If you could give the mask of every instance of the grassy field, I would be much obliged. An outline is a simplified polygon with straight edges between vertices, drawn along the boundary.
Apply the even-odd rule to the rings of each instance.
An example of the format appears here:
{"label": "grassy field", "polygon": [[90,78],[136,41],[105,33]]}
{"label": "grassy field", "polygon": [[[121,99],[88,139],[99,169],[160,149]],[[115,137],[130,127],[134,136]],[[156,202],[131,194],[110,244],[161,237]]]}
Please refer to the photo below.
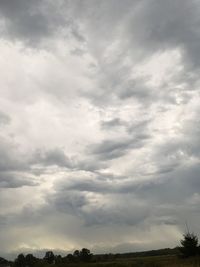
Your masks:
{"label": "grassy field", "polygon": [[65,264],[67,265],[62,264],[62,267],[114,267],[200,267],[200,260],[199,258],[185,259],[181,259],[175,256],[157,256],[159,257],[153,256],[155,257],[146,257],[142,258],[142,257],[130,259],[122,259],[114,261],[107,262],[91,263],[81,263]]}

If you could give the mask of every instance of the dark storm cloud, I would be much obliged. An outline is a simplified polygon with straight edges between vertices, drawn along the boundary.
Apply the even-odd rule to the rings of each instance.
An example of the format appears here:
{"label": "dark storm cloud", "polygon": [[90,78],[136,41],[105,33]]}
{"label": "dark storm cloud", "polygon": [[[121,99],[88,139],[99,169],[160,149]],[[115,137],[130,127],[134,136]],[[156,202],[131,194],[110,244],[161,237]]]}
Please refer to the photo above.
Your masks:
{"label": "dark storm cloud", "polygon": [[[149,199],[147,200],[157,201],[161,203],[165,203],[172,202],[176,203],[183,199],[191,196],[196,192],[198,192],[200,184],[198,181],[198,176],[199,168],[198,164],[194,164],[189,167],[182,166],[179,168],[170,170],[170,173],[166,173],[166,172],[154,174],[154,178],[146,181],[132,181],[131,177],[126,177],[102,174],[100,173],[93,173],[91,178],[91,173],[88,173],[88,178],[82,178],[81,180],[81,175],[79,174],[76,179],[69,179],[66,181],[64,180],[58,184],[55,188],[56,191],[61,192],[67,191],[72,192],[92,193],[109,194],[129,194],[131,193],[133,197],[136,196],[142,200]],[[180,194],[177,193],[179,187],[180,191]]]}
{"label": "dark storm cloud", "polygon": [[77,161],[74,166],[75,166],[75,169],[79,170],[83,170],[91,172],[93,172],[97,171],[101,169],[105,169],[107,166],[108,165],[104,162],[100,162],[95,159],[93,158],[95,157],[89,157],[89,159],[81,160],[82,161]]}
{"label": "dark storm cloud", "polygon": [[[65,190],[74,191],[79,192],[77,191],[84,192],[111,193],[117,192],[116,188],[119,188],[115,185],[115,181],[123,179],[123,177],[98,173],[89,173],[88,171],[88,177],[81,180],[79,176],[75,179],[69,179],[68,183],[67,181],[60,182],[59,186],[55,189],[61,190]],[[89,176],[93,175],[90,178]]]}
{"label": "dark storm cloud", "polygon": [[13,172],[4,172],[0,171],[0,188],[19,188],[25,186],[35,186],[39,184],[35,181],[34,182],[34,177],[28,174]]}
{"label": "dark storm cloud", "polygon": [[[77,184],[77,188],[72,186],[67,187],[67,185],[63,188],[57,189],[53,195],[49,195],[47,199],[47,203],[56,210],[62,213],[75,215],[82,219],[86,226],[98,225],[121,224],[128,225],[126,224],[134,225],[143,221],[148,216],[148,212],[149,208],[147,204],[134,201],[128,206],[126,208],[124,201],[122,201],[120,194],[115,194],[115,196],[107,194],[108,192],[105,188],[106,185],[98,186],[94,184],[89,184],[82,182],[85,184]],[[104,199],[108,201],[104,203],[98,202],[98,196],[94,198],[87,194],[91,192],[98,193],[102,198],[104,193]],[[131,211],[134,210],[134,216]]]}
{"label": "dark storm cloud", "polygon": [[[154,223],[168,225],[181,223],[180,218],[185,213],[185,219],[192,211],[188,202],[195,194],[199,192],[199,180],[198,176],[199,170],[199,166],[195,165],[187,169],[183,167],[173,172],[169,175],[165,174],[154,180],[143,182],[133,182],[119,179],[112,182],[101,180],[98,176],[88,179],[77,178],[77,179],[64,180],[58,183],[58,186],[54,187],[55,193],[48,196],[47,200],[50,206],[54,205],[54,208],[62,213],[70,214],[74,214],[83,219],[87,226],[100,224],[104,225],[114,224],[135,225],[139,223],[141,224],[154,218]],[[192,210],[197,211],[194,204]],[[105,202],[99,201],[99,199],[104,199]],[[197,201],[196,207],[199,206]],[[180,211],[176,212],[179,207]],[[125,203],[129,203],[128,207]]]}
{"label": "dark storm cloud", "polygon": [[[200,36],[198,31],[195,30],[198,29],[200,23],[199,16],[199,5],[198,1],[179,1],[181,0],[158,1],[152,0],[147,2],[142,0],[140,7],[133,17],[129,30],[133,32],[133,42],[135,41],[144,48],[150,53],[155,52],[155,50],[162,50],[179,47],[184,51],[186,58],[190,64],[199,66],[199,47],[198,45]],[[139,25],[144,25],[140,28]],[[132,31],[131,27],[133,27],[133,31]]]}
{"label": "dark storm cloud", "polygon": [[52,196],[48,197],[48,204],[54,208],[54,209],[68,214],[72,214],[76,216],[77,216],[81,215],[82,211],[81,211],[83,207],[87,204],[87,199],[84,194],[77,193],[79,192],[60,190],[62,191],[58,191]]}
{"label": "dark storm cloud", "polygon": [[141,148],[150,137],[148,134],[139,134],[132,138],[127,139],[127,138],[116,140],[105,140],[103,141],[99,144],[93,145],[90,147],[91,151],[91,153],[99,158],[99,159],[104,160],[118,158],[126,154],[127,152],[132,150]]}
{"label": "dark storm cloud", "polygon": [[1,137],[0,146],[0,188],[15,188],[25,186],[33,186],[37,184],[34,177],[30,174],[30,167],[26,157],[20,153],[19,152],[15,144],[13,144],[9,141],[8,141]]}
{"label": "dark storm cloud", "polygon": [[66,35],[69,34],[73,37],[80,42],[84,42],[84,37],[80,34],[78,28],[68,16],[64,11],[67,7],[67,3],[63,5],[62,1],[58,1],[55,5],[52,0],[47,1],[43,0],[42,1],[36,0],[27,1],[23,0],[18,0],[14,1],[10,0],[2,0],[0,3],[0,12],[4,27],[1,30],[4,36],[16,40],[21,40],[25,42],[28,46],[34,47],[38,47],[42,41],[49,37],[56,35],[61,35],[61,31],[65,31]]}
{"label": "dark storm cloud", "polygon": [[60,167],[71,168],[73,167],[73,164],[71,160],[67,157],[62,149],[55,148],[55,149],[44,151],[38,151],[34,154],[33,159],[31,162],[33,164],[38,164],[46,166],[49,166],[56,165]]}
{"label": "dark storm cloud", "polygon": [[28,174],[29,167],[27,163],[27,162],[23,161],[23,159],[20,159],[15,147],[13,145],[1,138],[0,147],[0,188],[15,188],[25,186],[31,186],[35,185],[35,183],[32,176]]}
{"label": "dark storm cloud", "polygon": [[[31,160],[29,160],[29,164],[32,169],[33,172],[38,173],[45,171],[45,169],[52,166],[56,166],[60,168],[66,168],[72,171],[81,171],[81,170],[90,172],[94,172],[106,167],[107,166],[105,163],[97,161],[92,158],[91,157],[79,160],[75,157],[69,158],[66,154],[62,148],[53,148],[55,149],[45,150],[38,150],[31,156]],[[44,168],[39,170],[34,168],[38,165],[39,165]]]}
{"label": "dark storm cloud", "polygon": [[0,3],[0,8],[2,17],[5,21],[5,30],[11,37],[16,38],[16,37],[29,40],[29,38],[33,40],[35,39],[38,40],[44,36],[49,34],[49,24],[47,19],[42,13],[42,11],[40,11],[41,5],[40,1],[26,1],[22,0],[10,1],[6,1],[2,0]]}

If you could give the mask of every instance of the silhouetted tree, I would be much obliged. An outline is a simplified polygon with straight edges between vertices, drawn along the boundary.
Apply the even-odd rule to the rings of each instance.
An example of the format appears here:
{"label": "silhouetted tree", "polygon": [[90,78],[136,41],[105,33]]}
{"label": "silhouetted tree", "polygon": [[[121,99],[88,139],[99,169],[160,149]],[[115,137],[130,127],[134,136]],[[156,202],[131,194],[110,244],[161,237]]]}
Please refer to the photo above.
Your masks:
{"label": "silhouetted tree", "polygon": [[26,266],[30,266],[31,267],[36,263],[37,259],[31,254],[27,254],[25,257],[25,260]]}
{"label": "silhouetted tree", "polygon": [[2,265],[2,266],[7,264],[9,262],[7,260],[1,257],[0,258],[0,265]]}
{"label": "silhouetted tree", "polygon": [[17,267],[25,267],[26,266],[26,262],[25,257],[23,254],[19,254],[15,260],[14,265]]}
{"label": "silhouetted tree", "polygon": [[44,260],[45,260],[50,264],[54,263],[55,257],[53,252],[51,251],[47,251],[45,255]]}
{"label": "silhouetted tree", "polygon": [[75,250],[73,254],[73,255],[75,258],[79,258],[80,256],[80,251],[79,250]]}
{"label": "silhouetted tree", "polygon": [[67,261],[72,262],[74,261],[74,256],[71,254],[69,254],[67,256],[66,255]]}
{"label": "silhouetted tree", "polygon": [[183,235],[183,239],[180,242],[182,246],[183,247],[179,247],[180,252],[182,257],[188,257],[195,256],[198,252],[198,237],[192,233],[189,232]]}
{"label": "silhouetted tree", "polygon": [[55,264],[59,264],[62,263],[62,259],[61,255],[56,255],[55,258]]}
{"label": "silhouetted tree", "polygon": [[92,256],[92,254],[91,254],[89,249],[85,248],[83,248],[80,252],[80,257],[81,261],[89,262],[91,260]]}
{"label": "silhouetted tree", "polygon": [[79,250],[75,250],[73,253],[73,261],[77,261],[76,262],[80,261],[80,251]]}

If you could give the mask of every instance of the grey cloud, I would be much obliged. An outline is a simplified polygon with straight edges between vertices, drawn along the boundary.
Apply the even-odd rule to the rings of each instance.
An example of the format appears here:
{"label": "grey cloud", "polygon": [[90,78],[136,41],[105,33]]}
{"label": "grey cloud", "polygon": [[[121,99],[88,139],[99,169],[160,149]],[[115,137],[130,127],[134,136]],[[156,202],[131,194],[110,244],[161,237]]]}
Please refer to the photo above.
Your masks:
{"label": "grey cloud", "polygon": [[56,165],[60,167],[71,168],[73,167],[73,164],[71,160],[67,157],[62,149],[56,148],[55,149],[43,151],[42,150],[38,151],[33,155],[33,159],[31,160],[31,164],[37,164],[41,165],[48,166]]}
{"label": "grey cloud", "polygon": [[0,125],[5,125],[10,123],[11,119],[8,115],[3,112],[0,111]]}
{"label": "grey cloud", "polygon": [[101,127],[104,129],[112,129],[116,127],[126,126],[127,123],[118,118],[115,118],[113,119],[105,121],[102,121],[101,123]]}
{"label": "grey cloud", "polygon": [[149,208],[147,204],[147,206],[138,204],[132,204],[131,203],[129,207],[123,206],[124,207],[119,207],[119,205],[116,201],[116,206],[98,208],[96,209],[89,209],[88,213],[83,211],[83,217],[85,221],[85,224],[88,228],[88,226],[97,225],[117,225],[136,226],[136,225],[144,222],[145,220],[149,215]]}
{"label": "grey cloud", "polygon": [[112,187],[112,183],[110,183],[103,181],[99,181],[96,179],[84,179],[83,181],[75,180],[76,181],[71,181],[67,186],[67,190],[71,191],[70,190],[82,192],[98,192],[102,193],[111,192],[115,189],[113,188]]}
{"label": "grey cloud", "polygon": [[[199,37],[199,32],[195,29],[199,29],[199,5],[198,1],[182,1],[178,0],[174,1],[171,0],[167,1],[157,1],[153,0],[148,2],[142,1],[139,9],[135,13],[131,22],[130,25],[129,31],[133,33],[133,37],[132,41],[138,42],[138,45],[142,45],[142,49],[146,49],[146,52],[151,53],[157,50],[164,50],[170,48],[182,48],[191,64],[195,64],[199,65],[198,49]],[[182,8],[179,8],[181,4]],[[143,27],[139,27],[140,24]]]}
{"label": "grey cloud", "polygon": [[75,169],[80,170],[88,171],[89,172],[93,172],[97,171],[101,169],[105,169],[107,166],[108,165],[104,162],[100,162],[93,158],[94,157],[89,157],[88,159],[77,161],[76,162],[74,166],[75,166]]}
{"label": "grey cloud", "polygon": [[3,138],[1,138],[0,145],[0,171],[17,171],[24,170],[28,169],[27,162],[23,161],[23,157],[20,158],[18,154],[16,146],[9,141],[8,141]]}
{"label": "grey cloud", "polygon": [[63,4],[62,1],[57,1],[56,4],[51,1],[40,1],[36,0],[26,1],[22,0],[10,1],[11,0],[6,1],[2,0],[0,3],[0,13],[4,22],[3,36],[11,39],[24,41],[28,46],[34,47],[38,47],[45,39],[49,37],[58,35],[62,35],[61,30],[65,32],[65,36],[70,35],[80,42],[84,42],[84,38],[80,33],[78,28],[72,20],[67,14],[67,3]]}
{"label": "grey cloud", "polygon": [[142,119],[138,120],[137,118],[126,120],[126,121],[119,118],[114,118],[110,120],[104,120],[100,122],[102,129],[106,131],[106,130],[111,131],[111,130],[115,131],[120,129],[124,129],[130,136],[134,136],[137,137],[141,136],[141,140],[144,136],[144,139],[151,136],[151,131],[149,128],[150,124],[151,126],[152,119],[148,118],[149,119]]}
{"label": "grey cloud", "polygon": [[134,185],[131,189],[131,185],[127,186],[126,189],[127,192],[132,190],[137,196],[143,199],[147,199],[153,203],[160,205],[166,205],[172,204],[176,211],[176,205],[184,205],[185,201],[189,198],[195,193],[199,191],[199,183],[197,182],[198,178],[199,166],[196,165],[186,168],[183,167],[173,171],[169,174],[164,174],[163,176],[159,176],[159,178],[152,181]]}
{"label": "grey cloud", "polygon": [[[23,84],[16,79],[12,88],[12,79],[7,78],[13,69],[2,62],[1,70],[5,70],[5,83],[1,94],[2,108],[0,115],[1,136],[0,145],[0,188],[5,194],[5,204],[12,202],[14,197],[10,192],[22,192],[26,194],[33,191],[22,210],[0,218],[0,231],[5,240],[0,248],[13,243],[13,237],[9,236],[9,229],[14,229],[15,233],[27,232],[27,244],[34,247],[41,242],[34,235],[42,234],[56,242],[56,234],[66,242],[81,244],[93,244],[115,238],[114,244],[120,243],[123,237],[127,237],[124,244],[112,248],[125,250],[145,247],[142,236],[154,227],[160,229],[163,225],[179,234],[183,220],[190,219],[195,231],[199,231],[199,205],[200,201],[199,164],[200,156],[199,103],[199,21],[200,6],[198,1],[176,0],[122,1],[110,0],[64,1],[0,0],[1,32],[3,39],[8,39],[10,43],[17,41],[27,47],[39,47],[43,41],[47,47],[55,42],[59,46],[54,50],[50,50],[48,56],[36,50],[22,62],[30,64],[23,73],[31,76]],[[137,67],[144,66],[153,58],[175,50],[180,52],[180,65],[169,71],[169,78],[164,77],[159,85],[151,85],[150,76],[137,72]],[[29,82],[40,88],[39,94],[34,103],[26,103],[19,98],[25,99]],[[51,55],[61,63],[53,65],[51,72],[58,66],[61,74],[48,79],[48,63],[52,65]],[[130,234],[134,228],[136,234],[142,230],[142,235],[137,238],[142,242],[130,244],[131,239]],[[151,247],[164,244],[148,236]],[[64,78],[67,72],[77,81],[74,88],[74,83]],[[14,246],[17,248],[23,241],[22,236],[15,238]],[[19,84],[22,88],[17,98],[11,97]],[[168,236],[164,245],[170,244],[174,237]],[[11,45],[5,49],[7,54],[16,48]],[[75,113],[79,108],[84,111],[83,115]],[[68,87],[73,93],[73,97],[68,97]],[[2,232],[6,227],[8,238]],[[71,55],[65,53],[65,44],[67,48]],[[21,48],[20,57],[25,52]],[[28,90],[31,98],[33,90]],[[31,202],[35,195],[37,201]],[[55,125],[55,132],[50,128]],[[53,116],[49,109],[53,108]],[[55,246],[63,245],[58,242]],[[44,117],[42,112],[45,108]]]}
{"label": "grey cloud", "polygon": [[[32,170],[36,172],[36,174],[38,170],[40,173],[40,170],[35,169],[35,166],[38,165],[44,168],[44,170],[49,167],[52,166],[57,166],[60,168],[67,168],[71,170],[77,171],[81,170],[91,172],[99,170],[97,169],[105,168],[106,166],[107,165],[101,162],[98,162],[90,157],[89,158],[85,157],[85,159],[78,160],[76,157],[71,157],[73,158],[68,157],[62,148],[53,148],[55,149],[46,150],[42,150],[42,149],[38,150],[33,154],[29,163],[32,168]],[[41,171],[42,173],[42,168]]]}
{"label": "grey cloud", "polygon": [[145,136],[145,133],[149,133],[150,135],[150,129],[149,131],[148,127],[152,121],[152,119],[140,119],[139,121],[131,122],[129,124],[127,128],[128,132],[131,133],[136,134],[143,133]]}
{"label": "grey cloud", "polygon": [[[99,202],[95,198],[89,196],[86,192],[97,192],[101,194],[106,192],[104,186],[95,190],[95,184],[90,186],[89,184],[83,182],[82,186],[80,183],[75,186],[64,186],[63,188],[57,189],[53,195],[48,195],[47,202],[57,210],[59,210],[61,213],[72,214],[77,216],[84,220],[84,223],[87,227],[91,225],[102,225],[115,224],[134,225],[140,222],[145,220],[146,217],[148,217],[148,205],[135,201],[134,201],[128,206],[126,206],[126,203],[120,198],[120,194],[116,194],[115,196],[107,194],[103,196],[105,199],[108,198],[107,204]],[[134,210],[134,214],[130,211]]]}
{"label": "grey cloud", "polygon": [[78,216],[81,214],[81,210],[83,207],[83,206],[87,204],[87,199],[84,194],[77,193],[77,192],[61,190],[60,192],[58,191],[52,196],[51,196],[47,198],[49,205],[60,211],[68,214],[72,214]]}
{"label": "grey cloud", "polygon": [[17,188],[25,186],[34,186],[38,185],[38,182],[35,181],[34,177],[29,174],[20,173],[14,172],[2,172],[1,170],[0,175],[0,188]]}
{"label": "grey cloud", "polygon": [[[94,225],[133,225],[149,223],[159,224],[174,225],[180,224],[180,217],[176,213],[176,208],[181,205],[180,200],[178,197],[173,196],[173,192],[177,194],[177,189],[178,183],[173,183],[169,186],[167,182],[163,183],[157,182],[159,183],[153,182],[154,183],[145,186],[141,184],[135,185],[131,192],[130,183],[127,187],[128,191],[123,191],[123,186],[122,184],[118,191],[113,194],[112,190],[105,190],[105,188],[97,186],[91,182],[91,186],[86,182],[85,184],[86,188],[79,184],[75,188],[70,186],[62,190],[57,190],[53,196],[49,196],[48,200],[51,206],[53,203],[54,208],[62,213],[73,214],[82,219],[87,227]],[[93,199],[86,193],[91,192],[97,192],[107,201],[104,203],[98,202],[94,196],[95,206],[93,203]],[[173,201],[174,207],[168,208],[168,207]],[[164,189],[167,194],[164,194],[162,200],[162,193]],[[185,205],[185,211],[187,215],[188,208]],[[176,186],[172,193],[171,190],[175,184]],[[153,216],[154,222],[150,220]],[[187,187],[187,182],[183,188]],[[174,200],[170,200],[171,196]],[[156,199],[160,199],[158,203]],[[96,191],[93,186],[97,188]],[[83,189],[82,193],[79,192]]]}
{"label": "grey cloud", "polygon": [[151,88],[147,88],[149,87],[146,85],[144,80],[140,78],[141,79],[130,80],[123,83],[121,85],[118,92],[119,98],[124,98],[122,99],[130,98],[132,97],[138,99],[140,102],[142,99],[142,102],[147,102],[151,101],[153,97],[153,93]]}
{"label": "grey cloud", "polygon": [[[97,74],[100,86],[99,90],[95,92],[93,91],[86,94],[87,97],[91,97],[95,104],[100,103],[104,105],[107,103],[111,104],[115,103],[116,98],[125,100],[131,98],[136,99],[140,104],[144,105],[160,101],[164,103],[168,102],[176,105],[176,95],[178,94],[187,99],[184,95],[184,91],[191,91],[191,76],[194,76],[195,70],[189,71],[188,67],[199,67],[199,34],[198,30],[200,22],[199,19],[199,5],[197,1],[182,1],[178,0],[174,1],[159,1],[152,0],[147,2],[143,1],[132,3],[132,7],[125,17],[122,8],[120,19],[123,18],[123,21],[119,20],[118,23],[123,23],[123,30],[119,31],[116,23],[114,23],[114,19],[109,22],[116,31],[111,41],[108,37],[102,45],[101,52],[103,55],[98,62]],[[177,49],[181,52],[181,58],[184,68],[179,78],[179,83],[183,82],[187,84],[183,91],[171,87],[170,84],[166,84],[156,90],[146,83],[150,77],[131,78],[131,69],[139,62],[143,62],[156,53],[174,50]],[[105,56],[107,46],[112,45],[113,40],[120,42],[116,55],[110,59]],[[99,10],[96,10],[93,4],[91,8],[96,16],[100,11],[102,13],[102,17],[106,16],[101,9],[103,5],[104,9],[106,5],[104,2]],[[90,34],[92,38],[97,37],[93,28],[94,24],[91,23]],[[111,27],[105,19],[102,27],[97,21],[98,28]],[[133,58],[131,67],[125,64],[127,58]],[[121,3],[116,2],[117,10]],[[111,4],[110,1],[107,5],[108,11]],[[90,22],[90,17],[87,21]],[[180,10],[180,4],[182,7]],[[174,77],[174,81],[177,79]]]}
{"label": "grey cloud", "polygon": [[0,147],[0,187],[3,188],[15,188],[25,186],[33,186],[37,184],[34,177],[30,174],[30,167],[28,161],[18,150],[15,144],[13,144],[3,138],[1,138]]}
{"label": "grey cloud", "polygon": [[[164,174],[150,181],[142,181],[134,182],[120,179],[116,177],[113,181],[106,181],[97,176],[92,179],[82,179],[82,181],[78,179],[74,180],[66,181],[57,188],[54,197],[50,196],[50,198],[58,209],[60,208],[62,212],[75,212],[79,216],[85,220],[86,225],[99,224],[107,224],[112,223],[121,224],[132,224],[147,221],[153,216],[158,223],[173,224],[180,224],[184,213],[186,218],[191,211],[189,204],[187,204],[188,199],[192,198],[195,193],[199,192],[199,180],[198,176],[199,170],[199,166],[195,165],[188,168],[183,167],[168,174]],[[95,193],[107,200],[107,204],[97,201],[95,205],[92,205],[93,201],[90,197],[90,193]],[[126,204],[128,200],[129,205],[127,208]],[[179,207],[180,212],[176,213]],[[126,199],[124,203],[123,199]]]}
{"label": "grey cloud", "polygon": [[198,108],[197,108],[194,113],[189,120],[187,119],[183,121],[182,126],[178,131],[178,135],[174,138],[166,139],[164,143],[162,143],[157,147],[154,150],[152,154],[152,159],[157,163],[158,171],[161,173],[170,172],[176,169],[181,168],[185,165],[193,158],[199,161],[200,157],[199,151],[200,147],[199,136],[200,132],[198,127],[199,123]]}
{"label": "grey cloud", "polygon": [[131,141],[130,140],[126,141],[120,141],[106,140],[102,142],[102,143],[95,146],[93,144],[92,152],[93,154],[98,156],[100,159],[104,160],[116,158],[123,156],[127,151],[129,148],[130,150],[130,145]]}
{"label": "grey cloud", "polygon": [[71,51],[72,56],[73,55],[78,56],[83,56],[85,53],[86,52],[82,49],[78,48],[74,49]]}
{"label": "grey cloud", "polygon": [[22,38],[30,38],[30,36],[33,40],[34,38],[38,39],[44,35],[48,33],[48,24],[45,18],[42,14],[37,12],[37,5],[39,8],[39,2],[41,1],[29,1],[29,2],[22,0],[18,0],[16,1],[2,1],[0,2],[0,6],[2,18],[4,18],[6,23],[6,29],[10,35],[14,37],[18,36]]}
{"label": "grey cloud", "polygon": [[122,156],[129,151],[133,149],[137,149],[142,147],[144,144],[149,138],[148,134],[135,134],[137,135],[133,138],[128,138],[130,139],[125,138],[124,140],[120,139],[121,140],[106,140],[102,141],[102,143],[95,145],[93,145],[89,148],[91,149],[91,153],[95,155],[102,160],[112,159],[117,158]]}

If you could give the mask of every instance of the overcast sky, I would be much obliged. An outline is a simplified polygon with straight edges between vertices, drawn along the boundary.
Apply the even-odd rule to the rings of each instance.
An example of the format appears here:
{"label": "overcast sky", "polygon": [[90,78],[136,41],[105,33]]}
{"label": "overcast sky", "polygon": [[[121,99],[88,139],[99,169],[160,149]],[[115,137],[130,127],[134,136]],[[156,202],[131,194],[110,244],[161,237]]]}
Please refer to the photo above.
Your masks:
{"label": "overcast sky", "polygon": [[200,235],[200,45],[200,4],[197,0],[32,0],[0,0],[0,180],[0,256],[15,252],[48,249],[64,250],[70,252],[85,246],[95,253],[133,251],[177,246],[187,223],[192,231]]}

